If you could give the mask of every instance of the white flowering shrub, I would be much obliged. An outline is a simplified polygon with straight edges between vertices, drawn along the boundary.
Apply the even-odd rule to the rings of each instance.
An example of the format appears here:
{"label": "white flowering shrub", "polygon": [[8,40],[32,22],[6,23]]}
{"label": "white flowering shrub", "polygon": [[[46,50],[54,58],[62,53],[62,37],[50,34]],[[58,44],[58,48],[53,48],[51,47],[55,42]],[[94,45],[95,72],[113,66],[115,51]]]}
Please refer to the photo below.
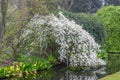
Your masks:
{"label": "white flowering shrub", "polygon": [[101,65],[105,65],[105,62],[99,58],[97,56],[96,52],[98,52],[100,46],[95,42],[93,38],[89,33],[82,29],[82,27],[78,25],[73,21],[68,20],[60,11],[59,16],[60,17],[57,17],[53,15],[45,16],[41,16],[37,15],[32,18],[28,25],[25,29],[21,38],[23,38],[25,42],[25,40],[29,40],[30,36],[34,33],[34,36],[36,36],[33,41],[31,41],[30,45],[37,43],[36,45],[40,44],[39,45],[39,48],[40,52],[44,50],[47,50],[50,45],[49,46],[49,41],[56,45],[55,49],[54,50],[58,52],[60,56],[59,57],[60,61],[65,63],[71,66],[92,66]]}

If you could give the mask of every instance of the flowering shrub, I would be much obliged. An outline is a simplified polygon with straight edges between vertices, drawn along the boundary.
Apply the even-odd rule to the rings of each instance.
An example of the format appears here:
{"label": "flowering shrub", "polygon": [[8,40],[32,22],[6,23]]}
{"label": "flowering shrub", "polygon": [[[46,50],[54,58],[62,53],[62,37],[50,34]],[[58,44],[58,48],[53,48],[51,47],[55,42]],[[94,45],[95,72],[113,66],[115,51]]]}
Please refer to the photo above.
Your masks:
{"label": "flowering shrub", "polygon": [[[30,44],[28,44],[30,47],[25,47],[28,48],[29,53],[32,53],[32,49],[33,50],[37,48],[30,48],[32,46],[38,46],[39,52],[40,54],[44,53],[42,52],[51,51],[51,49],[49,49],[49,41],[50,41],[56,45],[55,49],[52,49],[52,51],[56,51],[57,49],[57,54],[58,52],[60,56],[59,58],[61,62],[65,62],[67,65],[76,66],[92,66],[101,65],[105,65],[105,62],[99,58],[97,56],[96,52],[98,52],[100,46],[95,42],[93,37],[91,37],[89,33],[82,29],[82,27],[78,25],[73,21],[68,20],[64,15],[60,13],[59,16],[60,17],[53,16],[55,15],[45,16],[41,16],[37,15],[31,19],[31,20],[25,28],[23,34],[21,38],[23,38],[24,44],[26,41],[27,43],[29,39],[30,41]],[[30,37],[34,37],[31,41],[30,39],[32,38]]]}
{"label": "flowering shrub", "polygon": [[86,31],[90,33],[90,35],[92,35],[97,43],[101,45],[101,43],[102,45],[105,39],[106,35],[106,33],[104,27],[104,26],[95,15],[82,13],[76,13],[68,12],[64,12],[64,15],[66,15],[68,19],[74,20],[77,24],[82,25],[83,25],[82,28],[86,30]]}

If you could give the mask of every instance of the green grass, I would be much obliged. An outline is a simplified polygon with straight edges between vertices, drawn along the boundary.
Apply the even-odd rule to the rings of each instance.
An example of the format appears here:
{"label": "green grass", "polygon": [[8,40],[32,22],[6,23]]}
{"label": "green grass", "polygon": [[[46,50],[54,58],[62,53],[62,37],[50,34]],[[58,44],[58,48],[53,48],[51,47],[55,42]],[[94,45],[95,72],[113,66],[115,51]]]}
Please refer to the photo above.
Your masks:
{"label": "green grass", "polygon": [[116,72],[118,73],[115,73],[111,75],[109,75],[103,78],[99,79],[100,80],[120,80],[120,72]]}

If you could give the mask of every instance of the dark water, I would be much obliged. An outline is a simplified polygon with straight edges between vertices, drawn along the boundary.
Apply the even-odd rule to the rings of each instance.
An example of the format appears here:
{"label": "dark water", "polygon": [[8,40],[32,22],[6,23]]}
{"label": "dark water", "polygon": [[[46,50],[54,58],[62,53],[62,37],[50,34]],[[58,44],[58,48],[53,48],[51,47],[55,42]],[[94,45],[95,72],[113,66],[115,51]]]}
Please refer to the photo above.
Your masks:
{"label": "dark water", "polygon": [[92,69],[86,68],[86,69],[81,71],[77,70],[78,71],[72,71],[68,69],[67,69],[64,67],[60,67],[60,66],[54,69],[46,71],[40,71],[39,73],[26,76],[25,76],[21,78],[16,77],[15,79],[15,77],[10,79],[4,79],[7,80],[98,80],[98,79],[107,75],[112,74],[116,72],[120,71],[120,54],[110,54],[108,58],[106,67],[102,67],[97,69]]}
{"label": "dark water", "polygon": [[46,71],[41,71],[35,75],[34,74],[27,76],[22,77],[22,78],[18,77],[14,78],[16,77],[13,78],[5,79],[3,80],[96,80],[100,77],[104,76],[105,72],[101,69],[104,69],[102,68],[99,70],[92,70],[94,71],[87,69],[89,70],[81,71],[73,71],[63,68],[59,69],[57,69]]}
{"label": "dark water", "polygon": [[120,71],[120,53],[118,54],[112,53],[114,54],[109,54],[106,67],[106,71],[108,75],[111,74],[115,73],[116,72]]}

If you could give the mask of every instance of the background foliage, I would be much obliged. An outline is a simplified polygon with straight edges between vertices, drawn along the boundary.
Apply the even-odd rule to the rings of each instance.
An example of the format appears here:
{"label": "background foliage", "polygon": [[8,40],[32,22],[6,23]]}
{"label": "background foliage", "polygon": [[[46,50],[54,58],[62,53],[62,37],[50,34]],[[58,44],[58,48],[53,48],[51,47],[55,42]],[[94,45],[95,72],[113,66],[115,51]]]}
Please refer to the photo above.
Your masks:
{"label": "background foliage", "polygon": [[118,6],[107,6],[102,8],[97,12],[96,16],[97,15],[98,18],[99,16],[100,21],[105,25],[105,29],[107,33],[107,38],[105,42],[104,48],[109,52],[119,52],[120,50],[120,7]]}

